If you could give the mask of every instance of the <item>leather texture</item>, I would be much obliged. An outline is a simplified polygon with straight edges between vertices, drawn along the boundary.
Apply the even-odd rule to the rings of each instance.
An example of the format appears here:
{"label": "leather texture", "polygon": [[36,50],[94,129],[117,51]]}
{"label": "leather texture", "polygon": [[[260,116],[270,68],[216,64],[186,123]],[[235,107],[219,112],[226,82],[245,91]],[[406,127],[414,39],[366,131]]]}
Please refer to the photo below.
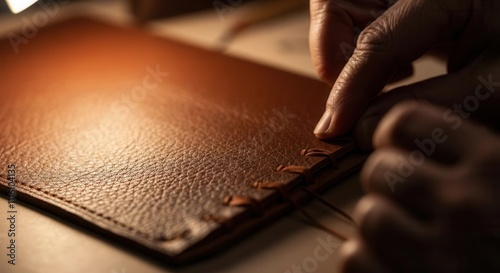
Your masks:
{"label": "leather texture", "polygon": [[[16,164],[18,198],[70,221],[172,263],[185,263],[216,252],[289,210],[291,206],[281,198],[278,191],[253,188],[253,182],[279,182],[296,201],[306,198],[300,187],[321,191],[359,168],[364,156],[349,154],[338,160],[336,168],[332,168],[329,157],[305,156],[300,151],[306,148],[324,149],[337,158],[349,151],[348,142],[326,143],[315,138],[312,131],[321,114],[329,89],[320,82],[238,59],[149,35],[138,29],[124,29],[80,17],[42,29],[16,52],[7,38],[0,42],[1,99],[0,104],[0,166]],[[305,175],[276,171],[278,165],[307,167],[316,182],[306,185]],[[229,196],[245,196],[256,202],[254,206],[233,206],[223,202]],[[1,190],[7,192],[7,177],[2,172]]]}

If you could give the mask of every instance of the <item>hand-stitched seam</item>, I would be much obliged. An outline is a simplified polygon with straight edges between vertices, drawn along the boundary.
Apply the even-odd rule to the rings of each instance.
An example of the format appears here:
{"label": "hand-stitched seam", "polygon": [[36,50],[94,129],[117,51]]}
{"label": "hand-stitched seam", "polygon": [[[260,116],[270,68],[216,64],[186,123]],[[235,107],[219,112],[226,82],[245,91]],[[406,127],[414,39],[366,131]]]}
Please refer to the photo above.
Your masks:
{"label": "hand-stitched seam", "polygon": [[246,196],[241,196],[233,195],[231,196],[227,196],[224,198],[223,205],[233,207],[247,207],[251,208],[254,214],[259,215],[263,215],[261,205],[255,198]]}
{"label": "hand-stitched seam", "polygon": [[308,185],[316,183],[315,182],[315,180],[310,169],[306,167],[302,166],[289,166],[279,165],[276,169],[277,172],[285,172],[295,174],[297,174],[303,177],[305,181]]}
{"label": "hand-stitched seam", "polygon": [[[166,238],[162,236],[158,237],[151,236],[133,227],[120,222],[112,217],[103,214],[67,199],[50,192],[39,187],[34,186],[21,181],[16,180],[15,182],[21,185],[24,190],[31,191],[35,191],[50,198],[51,197],[77,209],[85,211],[101,219],[110,222],[115,225],[126,229],[138,236],[148,240],[166,241],[171,240],[184,239],[189,236],[189,230],[180,233],[181,235],[170,238]],[[256,215],[262,215],[262,209],[260,203],[255,199],[251,197],[239,196],[226,196],[224,200],[224,205],[231,206],[242,206],[251,207]],[[343,149],[344,147],[334,152],[341,152],[336,157],[324,150],[316,149],[305,149],[301,151],[301,156],[326,156],[331,160],[333,167],[338,158],[355,149],[354,145],[349,145]],[[314,179],[309,169],[302,166],[286,166],[280,165],[276,170],[299,174],[303,176],[308,183],[313,183]],[[213,216],[205,219],[207,221],[214,221],[221,224],[217,219],[221,219]],[[283,189],[279,186],[280,191]],[[254,183],[253,185],[258,185]]]}
{"label": "hand-stitched seam", "polygon": [[218,216],[210,213],[207,213],[203,215],[201,219],[202,220],[206,222],[214,222],[225,228],[229,231],[233,230],[235,228],[231,220],[226,217],[222,216]]}
{"label": "hand-stitched seam", "polygon": [[332,166],[336,166],[337,157],[335,156],[335,152],[331,152],[323,149],[312,148],[310,149],[304,149],[301,151],[301,155],[303,156],[310,157],[324,157],[328,158]]}
{"label": "hand-stitched seam", "polygon": [[[285,187],[288,185],[278,182],[263,182],[257,181],[252,183],[251,187],[260,190],[275,190],[280,194],[282,198],[290,203],[315,225],[345,241],[347,238],[336,231],[320,223],[304,210],[292,199],[288,196]],[[341,157],[355,149],[355,145],[351,142],[334,151],[329,151],[322,149],[315,148],[307,149],[303,149],[300,154],[301,156],[312,157],[327,157],[330,161],[332,167],[337,169],[337,160]],[[224,198],[223,204],[232,207],[251,207],[256,214],[261,215],[262,213],[261,203],[252,197],[244,196],[233,196],[229,195]],[[288,166],[280,165],[274,170],[278,172],[286,172],[302,176],[307,185],[316,183],[312,171],[308,168],[304,166]],[[349,220],[354,223],[354,222],[350,216],[339,208],[322,198],[308,190],[304,187],[305,192],[310,194],[313,198],[317,198],[323,203]],[[210,214],[209,216],[203,216],[202,219],[206,221],[213,221],[221,224],[217,217]]]}

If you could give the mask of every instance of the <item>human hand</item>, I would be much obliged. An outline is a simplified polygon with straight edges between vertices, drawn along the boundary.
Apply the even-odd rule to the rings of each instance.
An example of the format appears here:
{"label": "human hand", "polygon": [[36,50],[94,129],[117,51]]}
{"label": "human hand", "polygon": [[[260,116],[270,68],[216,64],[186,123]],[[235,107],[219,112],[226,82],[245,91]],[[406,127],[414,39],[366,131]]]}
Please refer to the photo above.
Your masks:
{"label": "human hand", "polygon": [[360,227],[358,236],[345,243],[340,250],[342,272],[347,273],[476,273],[500,272],[500,262],[497,257],[500,250],[500,188],[498,181],[500,166],[500,137],[487,130],[484,126],[479,126],[457,115],[450,119],[442,119],[449,110],[439,109],[427,104],[406,102],[399,104],[384,117],[375,133],[374,144],[377,149],[369,158],[360,175],[363,186],[368,193],[358,204],[354,216]]}
{"label": "human hand", "polygon": [[[317,72],[321,79],[333,86],[327,102],[326,110],[314,133],[320,138],[327,139],[342,135],[353,129],[359,144],[366,149],[371,148],[372,135],[380,119],[393,105],[402,100],[425,100],[448,107],[474,93],[478,80],[475,71],[489,59],[488,54],[496,54],[495,48],[500,32],[500,20],[497,15],[500,10],[500,2],[483,0],[400,0],[393,4],[388,0],[311,0],[311,51]],[[453,50],[448,62],[448,75],[431,79],[392,91],[375,98],[395,73],[434,47],[444,43],[452,43]],[[361,30],[355,50],[346,63],[342,44],[355,38],[357,28]],[[491,108],[486,106],[472,116],[484,116],[483,112]],[[499,105],[497,98],[489,100],[488,105]],[[385,10],[385,12],[364,28],[373,18]]]}

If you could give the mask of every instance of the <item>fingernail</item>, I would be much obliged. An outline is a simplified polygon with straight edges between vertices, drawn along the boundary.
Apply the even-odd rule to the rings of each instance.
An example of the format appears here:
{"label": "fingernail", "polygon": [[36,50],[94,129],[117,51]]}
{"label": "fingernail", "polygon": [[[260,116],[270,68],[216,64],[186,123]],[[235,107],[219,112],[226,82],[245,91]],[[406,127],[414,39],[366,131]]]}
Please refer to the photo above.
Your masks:
{"label": "fingernail", "polygon": [[318,123],[314,131],[315,134],[319,137],[320,137],[327,133],[328,130],[330,126],[332,118],[332,115],[330,111],[328,110],[327,109]]}

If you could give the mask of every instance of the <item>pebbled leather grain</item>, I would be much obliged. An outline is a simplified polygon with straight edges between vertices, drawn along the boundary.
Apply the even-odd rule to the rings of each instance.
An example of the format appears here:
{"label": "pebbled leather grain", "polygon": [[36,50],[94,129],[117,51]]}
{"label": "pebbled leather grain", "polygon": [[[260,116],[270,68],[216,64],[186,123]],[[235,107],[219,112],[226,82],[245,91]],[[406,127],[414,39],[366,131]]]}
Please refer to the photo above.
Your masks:
{"label": "pebbled leather grain", "polygon": [[[330,168],[328,157],[303,157],[300,152],[305,148],[319,148],[334,152],[347,146],[318,141],[311,132],[320,115],[329,90],[320,82],[179,43],[151,36],[140,30],[119,28],[89,19],[71,20],[42,29],[15,53],[8,39],[0,41],[0,156],[0,169],[12,163],[16,164],[18,198],[78,224],[173,263],[184,263],[205,255],[210,254],[270,221],[290,208],[277,192],[252,188],[253,182],[281,182],[297,200],[306,197],[295,190],[305,185],[300,175],[274,171],[278,165],[295,165],[309,167],[317,182],[307,187],[318,191],[330,186],[359,167],[364,157],[350,155],[339,161],[339,169]],[[226,196],[248,196],[259,202],[260,216],[248,207],[231,207],[222,203]],[[0,183],[3,193],[7,191],[6,175],[2,172]]]}

